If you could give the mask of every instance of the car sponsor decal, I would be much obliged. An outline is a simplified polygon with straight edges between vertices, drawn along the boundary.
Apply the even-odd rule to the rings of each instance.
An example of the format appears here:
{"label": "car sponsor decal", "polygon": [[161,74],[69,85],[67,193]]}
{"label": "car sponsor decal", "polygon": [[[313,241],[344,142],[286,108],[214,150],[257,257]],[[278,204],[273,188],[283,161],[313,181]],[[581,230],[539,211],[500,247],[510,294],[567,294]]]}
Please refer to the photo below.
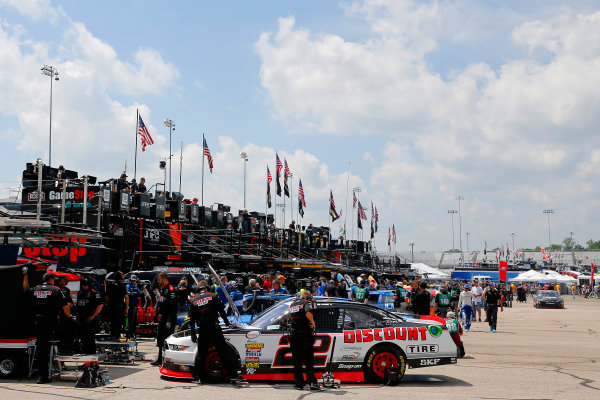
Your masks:
{"label": "car sponsor decal", "polygon": [[360,353],[356,352],[351,354],[346,354],[342,356],[342,360],[355,360],[359,358],[360,357]]}
{"label": "car sponsor decal", "polygon": [[340,369],[358,369],[362,367],[362,365],[358,363],[356,364],[339,364],[338,367]]}
{"label": "car sponsor decal", "polygon": [[[391,340],[400,340],[404,341],[409,340],[426,340],[426,333],[428,329],[425,327],[415,327],[403,328],[398,327],[394,328],[382,328],[353,330],[344,330],[344,343],[354,343],[378,341]],[[435,337],[439,336],[441,333],[441,327],[439,333]]]}
{"label": "car sponsor decal", "polygon": [[260,357],[262,354],[261,355],[263,347],[264,349],[264,344],[262,343],[248,343],[245,345],[246,349],[246,357]]}
{"label": "car sponsor decal", "polygon": [[437,325],[430,325],[428,328],[429,332],[433,338],[438,337],[442,334],[442,327]]}
{"label": "car sponsor decal", "polygon": [[406,346],[407,353],[412,354],[427,354],[436,353],[439,351],[439,347],[436,343],[431,345],[410,345]]}

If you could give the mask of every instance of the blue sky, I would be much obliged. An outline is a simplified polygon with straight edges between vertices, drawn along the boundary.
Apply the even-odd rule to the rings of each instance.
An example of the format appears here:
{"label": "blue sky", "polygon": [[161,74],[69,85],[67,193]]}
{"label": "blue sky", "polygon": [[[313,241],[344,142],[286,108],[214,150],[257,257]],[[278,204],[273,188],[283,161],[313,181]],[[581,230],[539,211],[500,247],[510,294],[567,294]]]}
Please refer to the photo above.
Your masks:
{"label": "blue sky", "polygon": [[[138,173],[154,183],[162,179],[156,163],[168,155],[168,130],[161,124],[164,117],[176,121],[173,148],[184,142],[183,192],[191,197],[200,195],[201,136],[204,131],[215,160],[215,173],[206,177],[205,202],[224,202],[242,208],[242,151],[248,152],[248,208],[264,211],[264,183],[266,162],[274,172],[274,150],[287,159],[294,176],[302,179],[308,202],[306,221],[326,225],[329,187],[346,215],[346,171],[351,161],[349,188],[360,186],[363,206],[375,202],[381,215],[377,246],[386,249],[387,228],[395,223],[399,249],[409,248],[404,243],[417,242],[416,249],[441,250],[451,247],[450,209],[457,208],[455,195],[463,195],[463,233],[470,232],[471,249],[504,245],[515,231],[517,248],[547,243],[547,221],[540,211],[545,208],[557,209],[552,218],[553,243],[573,233],[579,241],[596,238],[600,144],[597,133],[600,77],[600,1],[380,1],[214,2],[104,1],[0,0],[0,118],[2,198],[17,183],[23,163],[47,154],[49,83],[39,70],[45,62],[58,68],[62,79],[54,86],[53,163],[104,177],[119,175],[127,158],[128,172],[132,172],[136,107],[141,114],[157,142],[138,158]],[[172,179],[177,182],[179,157],[175,157]]]}

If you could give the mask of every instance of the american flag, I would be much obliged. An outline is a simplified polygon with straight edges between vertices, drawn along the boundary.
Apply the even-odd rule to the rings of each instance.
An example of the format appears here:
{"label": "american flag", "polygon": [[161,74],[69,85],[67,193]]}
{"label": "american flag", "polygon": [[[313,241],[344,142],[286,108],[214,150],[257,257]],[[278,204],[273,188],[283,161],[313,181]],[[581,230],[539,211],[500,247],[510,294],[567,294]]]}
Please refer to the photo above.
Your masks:
{"label": "american flag", "polygon": [[281,175],[280,173],[283,167],[283,166],[277,154],[276,155],[276,162],[277,178],[278,180]]}
{"label": "american flag", "polygon": [[395,225],[393,225],[392,230],[392,239],[395,245],[396,241],[396,236]]}
{"label": "american flag", "polygon": [[366,220],[367,220],[367,216],[366,215],[365,210],[362,206],[359,200],[358,203],[358,212],[361,219]]}
{"label": "american flag", "polygon": [[268,167],[267,165],[267,180],[269,185],[272,181],[272,176]]}
{"label": "american flag", "polygon": [[148,145],[152,145],[154,143],[152,138],[141,117],[141,116],[138,115],[139,119],[138,129],[138,133],[141,137],[142,151],[145,151],[145,147]]}
{"label": "american flag", "polygon": [[357,199],[356,194],[357,193],[353,191],[353,208],[356,208]]}
{"label": "american flag", "polygon": [[287,163],[287,161],[284,157],[284,162],[285,166],[284,171],[284,176],[287,178],[290,174],[290,170]]}
{"label": "american flag", "polygon": [[303,187],[301,181],[302,180],[299,180],[299,185],[298,194],[299,202],[304,206],[302,207],[306,207],[305,197]]}
{"label": "american flag", "polygon": [[388,247],[390,247],[391,243],[391,235],[390,228],[388,228]]}
{"label": "american flag", "polygon": [[203,138],[203,142],[204,154],[207,158],[208,162],[209,169],[212,174],[213,166],[213,162],[212,157],[210,152],[205,138]]}
{"label": "american flag", "polygon": [[375,232],[379,231],[378,230],[378,211],[375,205]]}

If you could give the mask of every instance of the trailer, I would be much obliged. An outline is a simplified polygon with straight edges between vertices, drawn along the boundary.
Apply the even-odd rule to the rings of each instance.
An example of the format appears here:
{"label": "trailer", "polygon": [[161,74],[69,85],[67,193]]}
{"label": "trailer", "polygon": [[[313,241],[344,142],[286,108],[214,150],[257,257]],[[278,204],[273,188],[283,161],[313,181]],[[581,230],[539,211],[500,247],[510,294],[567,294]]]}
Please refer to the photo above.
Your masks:
{"label": "trailer", "polygon": [[29,264],[23,265],[0,266],[0,280],[3,285],[0,295],[0,303],[3,307],[2,325],[0,323],[0,378],[18,378],[28,376],[29,371],[34,351],[36,338],[32,334],[32,305],[22,288],[23,276],[23,267],[29,268],[29,282],[32,287],[40,283],[42,276],[45,271],[45,266]]}

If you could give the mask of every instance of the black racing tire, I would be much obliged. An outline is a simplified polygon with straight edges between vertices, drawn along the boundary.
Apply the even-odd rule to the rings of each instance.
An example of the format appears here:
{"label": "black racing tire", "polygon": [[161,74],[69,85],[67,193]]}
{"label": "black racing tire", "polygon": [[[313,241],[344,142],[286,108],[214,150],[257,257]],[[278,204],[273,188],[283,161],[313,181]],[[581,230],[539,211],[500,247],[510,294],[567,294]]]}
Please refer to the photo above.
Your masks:
{"label": "black racing tire", "polygon": [[[208,353],[204,367],[208,381],[215,382],[226,382],[229,372],[225,368],[224,364],[215,348],[213,346]],[[234,347],[227,343],[228,352],[227,350],[227,356],[232,358],[231,362],[240,368],[240,358]]]}
{"label": "black racing tire", "polygon": [[405,373],[406,367],[406,358],[402,352],[395,346],[388,344],[383,344],[374,347],[369,350],[365,357],[363,368],[365,375],[365,379],[370,382],[378,384],[394,384],[398,382],[390,382],[388,369],[397,369],[397,381],[401,380]]}
{"label": "black racing tire", "polygon": [[0,378],[12,378],[16,376],[19,370],[18,358],[11,354],[5,355],[0,356]]}

